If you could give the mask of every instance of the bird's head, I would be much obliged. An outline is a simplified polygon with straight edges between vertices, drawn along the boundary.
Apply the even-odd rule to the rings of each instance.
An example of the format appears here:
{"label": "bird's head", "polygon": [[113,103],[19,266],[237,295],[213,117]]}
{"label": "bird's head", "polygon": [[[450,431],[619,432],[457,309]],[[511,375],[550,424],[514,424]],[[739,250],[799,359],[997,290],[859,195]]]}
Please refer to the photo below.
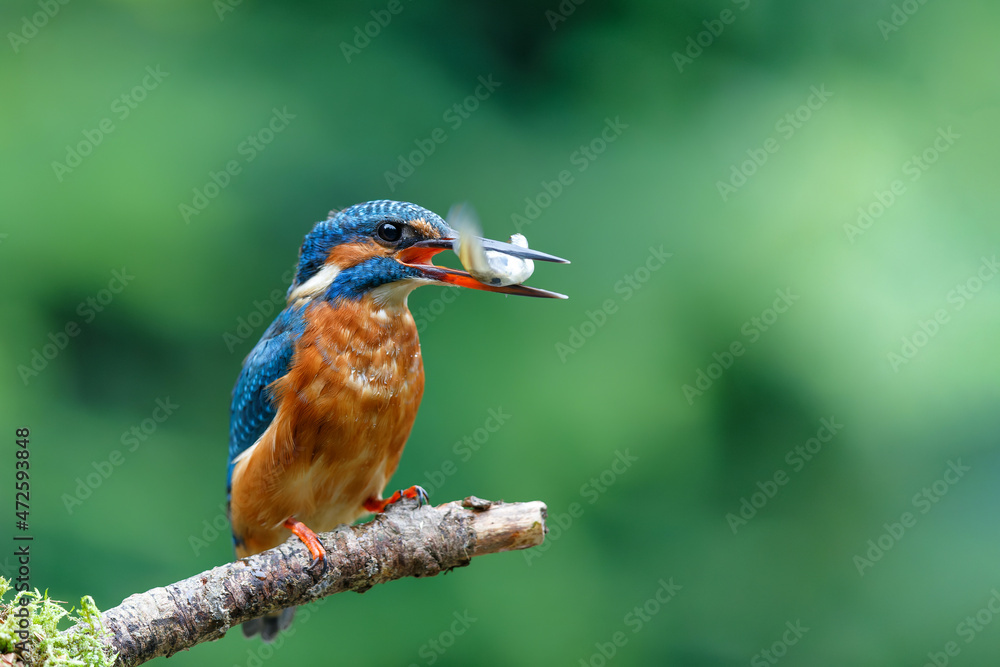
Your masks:
{"label": "bird's head", "polygon": [[[563,295],[521,285],[498,286],[481,283],[466,272],[432,265],[432,258],[443,250],[454,249],[458,234],[437,214],[411,203],[381,200],[351,206],[316,224],[302,244],[296,277],[287,294],[290,303],[305,299],[360,299],[368,295],[381,305],[405,303],[406,296],[416,287],[427,284],[453,285],[508,294],[540,297],[559,298]],[[484,248],[524,259],[563,262],[560,258],[502,242],[481,239]]]}

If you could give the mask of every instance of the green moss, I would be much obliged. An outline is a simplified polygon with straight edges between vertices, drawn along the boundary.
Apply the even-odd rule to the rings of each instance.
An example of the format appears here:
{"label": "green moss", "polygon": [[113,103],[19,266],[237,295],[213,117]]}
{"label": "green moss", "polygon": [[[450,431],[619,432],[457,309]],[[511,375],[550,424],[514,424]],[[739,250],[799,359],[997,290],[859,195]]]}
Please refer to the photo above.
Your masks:
{"label": "green moss", "polygon": [[[43,594],[38,591],[20,593],[8,602],[3,599],[11,589],[10,582],[0,576],[0,653],[14,652],[32,660],[33,664],[48,667],[78,666],[97,667],[110,667],[118,656],[109,654],[102,643],[101,638],[106,632],[102,624],[100,612],[91,596],[82,597],[78,611],[65,609],[60,602],[49,599],[47,592]],[[76,632],[70,633],[61,632],[58,626],[65,616],[76,628]],[[25,630],[21,623],[27,618],[29,636],[26,642],[19,632]]]}

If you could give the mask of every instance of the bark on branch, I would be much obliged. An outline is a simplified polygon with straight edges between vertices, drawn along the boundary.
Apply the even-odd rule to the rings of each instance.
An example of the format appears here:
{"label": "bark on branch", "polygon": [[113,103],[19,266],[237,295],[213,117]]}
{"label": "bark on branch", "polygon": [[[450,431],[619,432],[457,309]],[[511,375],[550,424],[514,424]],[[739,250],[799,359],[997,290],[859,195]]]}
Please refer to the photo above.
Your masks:
{"label": "bark on branch", "polygon": [[374,585],[401,578],[431,576],[467,565],[474,556],[536,546],[544,542],[546,509],[544,502],[494,503],[471,497],[462,502],[416,508],[413,502],[399,503],[370,522],[354,527],[344,526],[319,536],[329,556],[325,572],[310,568],[310,552],[294,537],[275,549],[213,569],[168,586],[130,596],[118,606],[103,613],[103,621],[110,634],[106,641],[119,656],[116,664],[128,667],[221,637],[238,624],[276,610],[350,590],[362,593]]}

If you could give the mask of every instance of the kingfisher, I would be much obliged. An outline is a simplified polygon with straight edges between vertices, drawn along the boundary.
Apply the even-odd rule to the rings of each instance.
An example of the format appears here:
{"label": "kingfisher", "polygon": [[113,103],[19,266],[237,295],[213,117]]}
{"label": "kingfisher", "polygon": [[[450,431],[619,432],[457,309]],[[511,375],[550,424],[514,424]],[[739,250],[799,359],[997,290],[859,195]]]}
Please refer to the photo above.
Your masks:
{"label": "kingfisher", "polygon": [[[415,419],[424,388],[424,374],[417,329],[406,302],[411,291],[422,285],[451,285],[506,294],[550,298],[566,298],[559,294],[518,284],[500,285],[481,282],[467,272],[434,265],[431,258],[445,250],[458,248],[460,235],[436,214],[412,203],[381,200],[351,206],[316,224],[304,239],[286,304],[244,361],[232,394],[227,482],[228,507],[236,556],[242,558],[277,546],[294,534],[307,546],[315,565],[324,563],[326,554],[316,535],[380,511],[404,498],[427,502],[426,491],[413,485],[383,498],[383,491],[395,471]],[[243,623],[244,635],[270,641],[291,623],[294,607]],[[511,244],[475,237],[475,242],[491,253],[526,260],[567,262],[560,258]]]}

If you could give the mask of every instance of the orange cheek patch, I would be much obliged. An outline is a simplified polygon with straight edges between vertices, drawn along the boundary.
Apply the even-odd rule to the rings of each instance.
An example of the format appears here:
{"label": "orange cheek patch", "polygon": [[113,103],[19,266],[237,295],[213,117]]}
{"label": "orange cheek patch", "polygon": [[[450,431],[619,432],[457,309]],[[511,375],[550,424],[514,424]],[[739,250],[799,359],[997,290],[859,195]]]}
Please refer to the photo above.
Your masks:
{"label": "orange cheek patch", "polygon": [[333,248],[327,257],[326,263],[331,264],[343,270],[364,262],[375,257],[388,256],[390,252],[372,241],[365,241],[356,243],[343,244]]}
{"label": "orange cheek patch", "polygon": [[420,235],[426,238],[440,238],[441,236],[437,229],[422,219],[416,219],[408,222],[409,225]]}

